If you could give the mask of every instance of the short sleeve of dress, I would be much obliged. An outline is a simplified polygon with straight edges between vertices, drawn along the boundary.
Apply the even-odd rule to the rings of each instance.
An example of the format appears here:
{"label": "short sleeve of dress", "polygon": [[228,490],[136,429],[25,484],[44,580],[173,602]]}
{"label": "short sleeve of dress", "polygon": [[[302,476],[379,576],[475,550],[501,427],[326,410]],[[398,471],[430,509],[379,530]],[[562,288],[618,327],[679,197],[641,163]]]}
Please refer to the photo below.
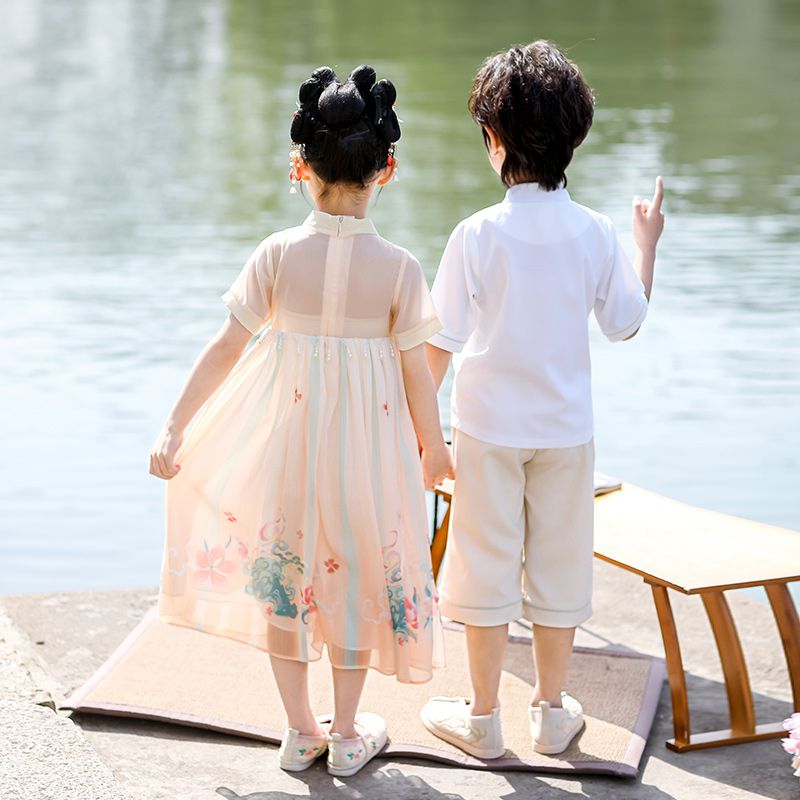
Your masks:
{"label": "short sleeve of dress", "polygon": [[274,279],[274,267],[271,261],[269,239],[266,239],[256,248],[231,286],[221,297],[230,312],[245,328],[255,335],[264,325],[270,317],[272,290]]}
{"label": "short sleeve of dress", "polygon": [[400,350],[409,350],[423,343],[440,329],[441,325],[435,311],[428,286],[420,264],[413,256],[407,253],[401,266],[396,285],[392,309],[391,334]]}
{"label": "short sleeve of dress", "polygon": [[642,283],[620,244],[615,230],[610,225],[609,236],[609,254],[604,264],[604,268],[599,278],[594,307],[595,316],[602,331],[609,340],[613,342],[624,340],[634,334],[643,323],[648,311],[648,303]]}

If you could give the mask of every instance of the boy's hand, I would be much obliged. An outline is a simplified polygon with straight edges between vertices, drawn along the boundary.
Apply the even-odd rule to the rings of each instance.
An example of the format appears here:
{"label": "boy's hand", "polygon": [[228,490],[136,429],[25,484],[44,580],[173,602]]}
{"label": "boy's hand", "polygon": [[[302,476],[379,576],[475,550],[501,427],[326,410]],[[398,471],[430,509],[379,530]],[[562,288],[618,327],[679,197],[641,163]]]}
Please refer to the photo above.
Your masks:
{"label": "boy's hand", "polygon": [[455,473],[451,454],[449,448],[443,443],[431,449],[423,449],[422,454],[422,465],[424,484],[426,489],[431,490],[446,478],[455,478]]}
{"label": "boy's hand", "polygon": [[637,195],[633,199],[633,233],[636,244],[642,251],[654,251],[664,226],[664,216],[661,210],[663,198],[663,181],[660,175],[656,180],[655,192],[651,201],[644,200]]}
{"label": "boy's hand", "polygon": [[175,463],[176,454],[183,441],[183,435],[164,430],[162,431],[152,449],[150,456],[150,474],[163,479],[168,480],[176,476],[180,470],[180,466]]}

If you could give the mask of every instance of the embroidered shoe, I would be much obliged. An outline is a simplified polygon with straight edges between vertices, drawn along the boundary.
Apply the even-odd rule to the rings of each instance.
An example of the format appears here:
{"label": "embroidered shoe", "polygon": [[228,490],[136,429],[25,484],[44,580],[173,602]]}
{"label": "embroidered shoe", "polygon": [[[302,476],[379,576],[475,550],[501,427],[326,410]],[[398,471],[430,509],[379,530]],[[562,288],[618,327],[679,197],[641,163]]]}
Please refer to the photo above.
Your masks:
{"label": "embroidered shoe", "polygon": [[500,718],[500,711],[498,707],[488,715],[471,715],[469,702],[463,697],[433,697],[423,708],[420,715],[424,725],[432,734],[477,758],[487,760],[499,758],[505,754]]}
{"label": "embroidered shoe", "polygon": [[569,745],[572,740],[583,728],[585,724],[582,707],[579,701],[563,691],[561,692],[562,708],[554,708],[546,701],[540,701],[538,707],[533,706],[529,708],[532,743],[534,751],[544,754],[555,754],[563,752]]}
{"label": "embroidered shoe", "polygon": [[[296,729],[288,728],[285,733],[279,749],[279,766],[286,771],[298,772],[309,768],[317,758],[325,753],[328,746],[326,733],[320,736],[313,736],[302,734]],[[325,717],[326,721],[318,720],[323,728],[327,731],[329,717]]]}
{"label": "embroidered shoe", "polygon": [[355,715],[355,726],[358,736],[351,739],[344,739],[340,734],[334,733],[328,736],[328,754],[327,763],[328,773],[335,776],[344,777],[354,775],[369,761],[381,751],[386,744],[388,739],[385,722],[379,715],[373,713],[366,712]]}

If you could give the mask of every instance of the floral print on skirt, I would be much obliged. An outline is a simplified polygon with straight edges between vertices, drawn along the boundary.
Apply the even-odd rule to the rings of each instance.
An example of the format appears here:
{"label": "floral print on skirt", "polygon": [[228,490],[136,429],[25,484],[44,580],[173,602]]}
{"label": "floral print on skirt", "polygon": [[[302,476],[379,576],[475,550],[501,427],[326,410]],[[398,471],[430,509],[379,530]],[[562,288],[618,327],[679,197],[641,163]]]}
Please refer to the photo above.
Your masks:
{"label": "floral print on skirt", "polygon": [[178,454],[180,473],[167,484],[167,531],[159,606],[163,620],[244,642],[281,657],[304,661],[317,660],[326,645],[331,663],[342,668],[371,667],[410,684],[429,680],[432,667],[441,665],[441,630],[429,552],[428,525],[416,439],[407,405],[399,356],[391,338],[341,338],[268,330],[259,337],[201,411]]}

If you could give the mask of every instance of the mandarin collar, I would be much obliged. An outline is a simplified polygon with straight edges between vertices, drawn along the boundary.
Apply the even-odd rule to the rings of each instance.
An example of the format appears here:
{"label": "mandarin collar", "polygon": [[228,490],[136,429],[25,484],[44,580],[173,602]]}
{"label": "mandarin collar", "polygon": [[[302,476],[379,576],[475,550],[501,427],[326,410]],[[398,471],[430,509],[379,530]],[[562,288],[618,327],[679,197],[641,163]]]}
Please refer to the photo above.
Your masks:
{"label": "mandarin collar", "polygon": [[554,190],[547,190],[543,188],[536,182],[529,182],[514,185],[508,188],[505,197],[505,201],[513,203],[546,202],[554,202],[567,200],[571,199],[566,189],[563,185]]}
{"label": "mandarin collar", "polygon": [[306,219],[304,224],[313,228],[318,231],[340,235],[367,234],[377,234],[376,228],[370,219],[344,215],[332,215],[314,208]]}

